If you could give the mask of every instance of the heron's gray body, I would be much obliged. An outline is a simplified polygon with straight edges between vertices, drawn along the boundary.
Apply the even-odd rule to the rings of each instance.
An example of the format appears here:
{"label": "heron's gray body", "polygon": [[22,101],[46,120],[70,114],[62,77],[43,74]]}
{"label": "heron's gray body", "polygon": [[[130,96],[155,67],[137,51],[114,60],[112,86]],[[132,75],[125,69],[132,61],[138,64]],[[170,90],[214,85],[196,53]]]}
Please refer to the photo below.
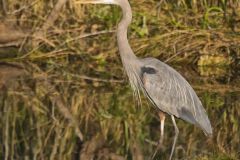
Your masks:
{"label": "heron's gray body", "polygon": [[173,115],[188,122],[196,125],[202,129],[206,135],[212,135],[212,130],[211,125],[205,110],[203,107],[201,102],[196,94],[192,88],[189,84],[178,72],[168,65],[154,58],[145,58],[140,61],[144,64],[141,71],[141,77],[147,96],[156,107],[162,111],[170,115]]}

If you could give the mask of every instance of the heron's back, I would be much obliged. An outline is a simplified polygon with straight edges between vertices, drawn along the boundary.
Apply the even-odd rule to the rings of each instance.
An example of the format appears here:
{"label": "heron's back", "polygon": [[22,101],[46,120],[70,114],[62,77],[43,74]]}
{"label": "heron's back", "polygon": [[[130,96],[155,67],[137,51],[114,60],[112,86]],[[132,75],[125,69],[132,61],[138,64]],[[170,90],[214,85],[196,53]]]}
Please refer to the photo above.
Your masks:
{"label": "heron's back", "polygon": [[166,64],[156,59],[152,58],[146,58],[142,60],[143,66],[141,72],[141,78],[143,82],[145,93],[152,103],[162,111],[175,116],[196,125],[202,129],[206,135],[212,135],[212,128],[209,120],[205,110],[203,107],[201,102],[193,89],[185,79],[176,71],[172,68]]}

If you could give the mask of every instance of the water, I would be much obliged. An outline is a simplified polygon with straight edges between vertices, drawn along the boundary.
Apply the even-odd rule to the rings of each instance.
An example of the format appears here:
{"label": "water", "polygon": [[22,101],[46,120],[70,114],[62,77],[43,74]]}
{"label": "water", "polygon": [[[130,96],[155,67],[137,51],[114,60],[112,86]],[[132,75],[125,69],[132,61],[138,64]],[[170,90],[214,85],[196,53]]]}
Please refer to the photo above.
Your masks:
{"label": "water", "polygon": [[[43,70],[32,64],[26,63],[21,66],[17,65],[13,65],[1,64],[1,68],[5,68],[0,71],[1,75],[0,110],[0,143],[2,146],[0,152],[0,158],[13,159],[80,159],[117,159],[145,159],[149,157],[154,150],[157,141],[159,137],[159,121],[156,112],[146,98],[142,97],[142,105],[137,107],[137,103],[134,99],[130,88],[126,80],[114,77],[114,81],[110,81],[105,74],[93,77],[83,76],[70,68],[77,68],[83,66],[79,65],[66,67],[59,67],[52,70]],[[181,120],[177,120],[177,124],[180,132],[174,156],[175,159],[239,159],[240,143],[240,130],[239,126],[240,118],[240,84],[239,76],[236,70],[229,68],[199,68],[188,66],[184,67],[180,66],[174,66],[189,82],[196,91],[208,113],[214,132],[213,137],[207,138],[200,129]],[[167,116],[165,130],[164,145],[155,159],[165,159],[170,155],[171,145],[173,140],[174,132],[170,117]],[[71,118],[76,119],[84,136],[85,141],[82,145],[76,135],[75,128]],[[27,67],[27,71],[22,70]],[[69,112],[64,110],[64,106]]]}

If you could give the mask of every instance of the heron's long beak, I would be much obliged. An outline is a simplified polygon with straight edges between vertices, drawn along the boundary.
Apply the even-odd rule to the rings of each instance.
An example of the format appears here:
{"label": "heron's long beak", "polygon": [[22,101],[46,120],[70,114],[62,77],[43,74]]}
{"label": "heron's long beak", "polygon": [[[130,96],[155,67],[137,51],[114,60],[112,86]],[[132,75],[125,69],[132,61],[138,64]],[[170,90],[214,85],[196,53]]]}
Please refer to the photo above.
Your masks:
{"label": "heron's long beak", "polygon": [[114,4],[114,0],[76,0],[75,3],[78,4]]}

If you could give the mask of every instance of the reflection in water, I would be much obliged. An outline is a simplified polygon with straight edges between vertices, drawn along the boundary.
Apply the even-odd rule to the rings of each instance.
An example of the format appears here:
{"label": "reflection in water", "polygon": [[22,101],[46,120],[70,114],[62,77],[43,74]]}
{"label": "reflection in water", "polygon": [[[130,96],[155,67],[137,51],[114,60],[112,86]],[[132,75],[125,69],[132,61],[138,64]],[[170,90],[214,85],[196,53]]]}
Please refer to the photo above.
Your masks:
{"label": "reflection in water", "polygon": [[[53,71],[44,72],[36,66],[29,64],[25,64],[29,74],[23,73],[11,78],[12,83],[5,83],[5,88],[0,91],[0,142],[2,145],[0,152],[0,158],[13,159],[80,159],[112,159],[116,160],[121,159],[131,159],[138,160],[145,159],[150,156],[154,149],[159,136],[159,121],[153,108],[144,97],[142,100],[142,105],[137,107],[137,102],[133,101],[133,96],[127,82],[115,81],[108,82],[104,79],[97,79],[89,77],[83,77],[72,74],[64,68]],[[174,157],[177,159],[200,159],[203,157],[215,159],[239,159],[240,141],[239,137],[240,131],[239,125],[240,119],[240,102],[239,98],[240,94],[240,88],[239,77],[233,77],[231,73],[228,77],[214,76],[210,77],[204,76],[200,76],[197,71],[176,67],[189,81],[196,90],[206,109],[214,129],[214,134],[212,138],[207,139],[201,130],[181,120],[177,120],[180,132]],[[164,142],[164,146],[157,156],[160,159],[165,159],[169,156],[174,134],[174,129],[168,116],[166,124]],[[76,126],[74,123],[74,118],[79,123],[80,129],[84,137],[84,144],[80,143],[79,137],[76,133]],[[10,66],[15,70],[14,66]],[[16,68],[20,70],[24,68]]]}

